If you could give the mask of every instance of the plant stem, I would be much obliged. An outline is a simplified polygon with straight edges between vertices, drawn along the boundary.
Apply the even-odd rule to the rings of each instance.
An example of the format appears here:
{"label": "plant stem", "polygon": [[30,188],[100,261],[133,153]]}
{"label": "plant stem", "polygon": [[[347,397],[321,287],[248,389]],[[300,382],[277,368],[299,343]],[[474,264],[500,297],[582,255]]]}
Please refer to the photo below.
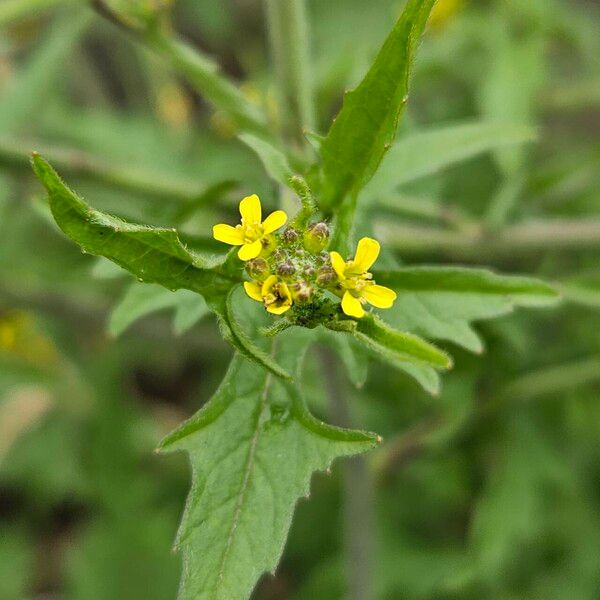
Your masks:
{"label": "plant stem", "polygon": [[[347,581],[348,588],[346,597],[350,600],[373,600],[372,572],[372,557],[374,552],[373,533],[374,520],[373,509],[373,483],[367,462],[363,456],[357,456],[346,460],[343,464],[344,535]],[[348,387],[341,373],[334,352],[324,347],[321,351],[321,362],[333,420],[339,425],[345,427],[352,427],[353,421],[348,403]]]}
{"label": "plant stem", "polygon": [[566,250],[579,250],[600,247],[600,219],[567,219],[533,220],[505,227],[497,232],[490,232],[481,227],[468,231],[451,231],[430,227],[408,226],[386,223],[378,223],[375,228],[381,242],[404,254],[433,254],[437,252],[447,253],[457,258],[480,261],[559,249]]}
{"label": "plant stem", "polygon": [[218,65],[210,58],[176,37],[172,31],[158,25],[138,28],[123,18],[108,5],[105,0],[92,0],[92,5],[99,14],[143,42],[151,49],[168,61],[171,67],[190,82],[194,88],[218,110],[222,110],[242,129],[267,139],[270,137],[266,118],[258,107],[249,102],[237,86],[219,71]]}
{"label": "plant stem", "polygon": [[30,151],[36,150],[46,158],[59,170],[84,177],[125,190],[154,198],[165,199],[181,202],[189,202],[201,195],[204,191],[196,182],[184,180],[180,177],[172,178],[166,175],[157,175],[156,172],[138,169],[128,166],[111,164],[79,150],[48,146],[32,141],[18,141],[0,137],[0,164],[30,170]]}
{"label": "plant stem", "polygon": [[166,34],[162,29],[152,29],[143,33],[142,38],[150,48],[166,59],[173,68],[187,79],[214,107],[227,113],[241,129],[254,133],[262,137],[269,137],[266,119],[259,109],[248,101],[236,85],[219,72],[218,65],[210,58],[175,37],[172,33]]}
{"label": "plant stem", "polygon": [[284,136],[296,142],[299,147],[305,146],[304,131],[314,129],[315,124],[313,90],[310,68],[310,57],[308,39],[308,24],[306,13],[305,0],[265,0],[271,48],[278,84],[281,125]]}
{"label": "plant stem", "polygon": [[40,11],[47,10],[60,5],[72,4],[80,0],[3,0],[0,6],[0,27],[3,27],[13,22],[23,18],[39,16]]}

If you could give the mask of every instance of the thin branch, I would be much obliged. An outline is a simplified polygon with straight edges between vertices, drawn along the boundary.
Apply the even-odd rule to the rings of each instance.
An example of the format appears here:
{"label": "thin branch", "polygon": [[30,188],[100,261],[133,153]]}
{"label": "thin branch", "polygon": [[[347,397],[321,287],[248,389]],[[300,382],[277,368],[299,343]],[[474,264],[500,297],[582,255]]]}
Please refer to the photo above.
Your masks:
{"label": "thin branch", "polygon": [[154,171],[143,170],[132,166],[117,165],[109,163],[80,150],[51,146],[32,140],[16,140],[0,137],[0,164],[30,170],[30,153],[35,150],[45,157],[59,170],[150,197],[183,202],[191,201],[203,194],[205,190],[191,179],[187,181],[181,177],[173,178],[166,175],[159,175]]}
{"label": "thin branch", "polygon": [[404,254],[430,254],[438,252],[445,253],[457,258],[477,261],[535,253],[551,250],[578,250],[600,248],[600,218],[587,218],[585,219],[561,219],[533,220],[505,227],[497,232],[488,231],[481,227],[466,231],[450,231],[431,227],[411,226],[380,222],[376,224],[376,232],[380,241]]}
{"label": "thin branch", "polygon": [[[365,457],[357,456],[345,461],[342,467],[344,484],[344,522],[346,565],[348,588],[347,600],[373,600],[372,559],[374,551],[373,529],[374,525],[373,505],[374,495],[373,483]],[[336,424],[345,427],[353,427],[348,400],[348,387],[342,376],[334,353],[329,348],[321,348],[321,361],[324,380],[329,398],[332,417]]]}

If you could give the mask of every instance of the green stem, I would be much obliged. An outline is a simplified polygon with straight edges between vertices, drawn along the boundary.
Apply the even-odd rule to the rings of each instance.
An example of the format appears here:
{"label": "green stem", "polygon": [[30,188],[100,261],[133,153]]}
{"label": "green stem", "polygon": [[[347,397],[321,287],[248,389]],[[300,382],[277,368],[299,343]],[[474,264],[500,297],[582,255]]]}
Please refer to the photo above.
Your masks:
{"label": "green stem", "polygon": [[[347,581],[347,600],[372,600],[374,596],[372,577],[372,558],[374,551],[373,530],[375,518],[373,512],[374,486],[367,462],[362,455],[345,460],[343,467],[344,517],[344,534]],[[348,390],[334,353],[329,348],[323,348],[321,354],[321,363],[323,370],[323,377],[329,398],[332,417],[338,426],[353,427],[353,421],[348,401]]]}
{"label": "green stem", "polygon": [[554,365],[526,374],[507,385],[502,394],[502,399],[524,401],[533,400],[541,396],[562,394],[581,386],[590,384],[600,381],[600,356],[595,356],[584,360],[560,365]]}
{"label": "green stem", "polygon": [[0,27],[4,27],[17,20],[29,17],[38,17],[41,11],[48,10],[56,6],[71,4],[82,1],[78,0],[3,0],[0,6]]}
{"label": "green stem", "polygon": [[306,147],[304,136],[305,130],[313,130],[315,125],[313,89],[310,68],[310,56],[308,40],[308,23],[306,13],[305,0],[265,0],[272,54],[278,83],[281,124],[284,136],[295,141],[299,147]]}
{"label": "green stem", "polygon": [[214,107],[227,113],[241,129],[248,131],[263,137],[269,137],[266,119],[259,109],[248,101],[236,85],[221,74],[217,65],[210,57],[201,54],[198,50],[179,40],[172,34],[167,34],[161,29],[157,28],[146,31],[141,36],[149,47],[166,59],[173,68],[187,79]]}
{"label": "green stem", "polygon": [[451,231],[430,227],[408,226],[380,222],[376,227],[378,238],[382,243],[404,254],[434,254],[438,252],[448,254],[455,258],[481,261],[553,250],[578,250],[600,248],[600,219],[568,219],[534,220],[506,227],[497,232],[490,232],[481,227],[460,231]]}
{"label": "green stem", "polygon": [[157,23],[146,27],[136,27],[112,10],[105,0],[92,0],[92,4],[98,13],[141,41],[166,60],[172,68],[188,80],[194,88],[216,108],[224,112],[242,129],[253,133],[263,138],[270,137],[266,118],[258,107],[250,103],[236,85],[220,72],[217,64],[210,58],[176,37],[174,33]]}
{"label": "green stem", "polygon": [[111,164],[79,150],[47,146],[38,142],[22,140],[18,141],[0,137],[0,164],[30,170],[30,152],[34,150],[40,153],[59,170],[83,177],[148,197],[184,202],[189,202],[199,197],[204,191],[196,182],[183,180],[179,177],[171,178],[166,175],[159,175],[154,171],[146,171],[129,166]]}

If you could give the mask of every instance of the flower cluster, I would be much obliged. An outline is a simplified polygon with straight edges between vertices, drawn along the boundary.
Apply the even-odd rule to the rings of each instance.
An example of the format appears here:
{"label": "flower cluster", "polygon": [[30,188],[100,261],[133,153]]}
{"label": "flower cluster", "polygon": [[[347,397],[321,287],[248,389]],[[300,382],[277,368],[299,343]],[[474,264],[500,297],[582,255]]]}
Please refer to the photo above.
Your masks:
{"label": "flower cluster", "polygon": [[342,311],[348,316],[360,318],[365,314],[364,305],[368,303],[378,308],[390,308],[397,296],[391,289],[376,284],[369,270],[379,255],[380,245],[375,239],[363,238],[359,241],[355,257],[347,261],[337,252],[325,252],[329,239],[329,226],[323,222],[312,223],[302,231],[289,226],[280,233],[275,233],[287,223],[287,214],[279,209],[262,220],[261,202],[256,194],[243,199],[240,203],[241,224],[234,227],[226,224],[221,224],[213,226],[213,235],[216,240],[239,247],[238,257],[245,262],[246,271],[251,280],[243,283],[248,297],[263,303],[266,311],[279,316],[294,306],[304,306],[321,301],[328,292],[340,298]]}

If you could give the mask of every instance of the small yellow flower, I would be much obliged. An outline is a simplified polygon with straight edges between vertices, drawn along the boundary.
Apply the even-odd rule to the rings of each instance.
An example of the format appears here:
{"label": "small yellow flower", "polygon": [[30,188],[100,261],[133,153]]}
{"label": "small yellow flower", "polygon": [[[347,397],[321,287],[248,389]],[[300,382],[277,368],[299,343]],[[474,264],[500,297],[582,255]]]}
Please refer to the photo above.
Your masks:
{"label": "small yellow flower", "polygon": [[387,287],[376,285],[372,278],[372,274],[367,271],[374,263],[379,255],[380,245],[376,240],[369,238],[362,238],[358,244],[354,260],[345,261],[338,252],[330,252],[332,265],[338,277],[340,285],[344,291],[341,304],[343,312],[347,315],[357,318],[363,317],[365,313],[362,305],[367,302],[378,308],[390,308],[396,298],[396,293]]}
{"label": "small yellow flower", "polygon": [[258,196],[256,194],[243,198],[239,205],[242,223],[234,227],[226,224],[218,224],[213,227],[213,237],[217,240],[235,246],[241,246],[238,255],[239,259],[246,261],[257,257],[263,248],[263,244],[268,245],[269,235],[284,225],[288,218],[284,211],[278,210],[272,213],[262,222],[261,202]]}
{"label": "small yellow flower", "polygon": [[244,288],[249,297],[255,300],[263,303],[267,311],[273,314],[280,315],[287,311],[292,305],[293,300],[288,286],[275,275],[271,275],[262,283],[253,281],[251,282],[244,282]]}

